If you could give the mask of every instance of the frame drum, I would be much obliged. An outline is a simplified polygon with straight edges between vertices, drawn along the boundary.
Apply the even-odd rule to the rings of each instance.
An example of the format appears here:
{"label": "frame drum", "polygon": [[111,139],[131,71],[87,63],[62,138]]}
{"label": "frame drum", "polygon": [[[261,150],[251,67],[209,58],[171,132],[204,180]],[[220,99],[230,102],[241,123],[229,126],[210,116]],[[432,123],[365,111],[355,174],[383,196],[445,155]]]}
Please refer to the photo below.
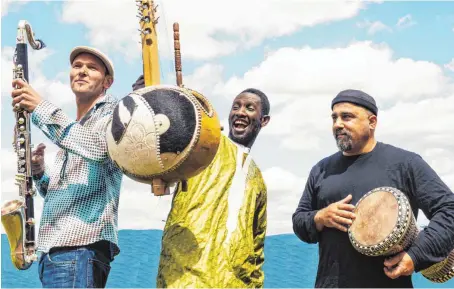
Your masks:
{"label": "frame drum", "polygon": [[[407,196],[399,190],[391,187],[379,187],[365,194],[357,203],[354,211],[356,218],[348,229],[348,235],[351,243],[356,250],[361,253],[368,256],[388,256],[396,254],[409,248],[416,238],[418,234],[418,230],[414,216]],[[448,257],[443,261],[421,271],[422,275],[430,281],[439,283],[446,282],[454,276],[454,251],[452,251]]]}

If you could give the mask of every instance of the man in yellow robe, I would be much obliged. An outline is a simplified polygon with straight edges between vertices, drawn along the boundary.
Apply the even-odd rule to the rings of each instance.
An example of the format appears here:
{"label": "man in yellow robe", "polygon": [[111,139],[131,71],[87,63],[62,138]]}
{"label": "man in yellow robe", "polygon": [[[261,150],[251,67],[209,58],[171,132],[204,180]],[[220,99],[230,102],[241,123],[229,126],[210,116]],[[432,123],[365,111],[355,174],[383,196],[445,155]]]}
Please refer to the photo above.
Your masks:
{"label": "man in yellow robe", "polygon": [[270,119],[269,114],[270,106],[266,94],[256,89],[247,89],[239,94],[234,100],[229,117],[229,138],[222,136],[218,151],[210,166],[198,175],[188,180],[187,192],[182,192],[179,185],[174,195],[172,204],[163,233],[161,255],[157,279],[157,287],[188,288],[256,288],[263,287],[264,281],[263,265],[264,261],[264,244],[267,221],[267,190],[260,171],[249,152],[261,128],[267,125]]}

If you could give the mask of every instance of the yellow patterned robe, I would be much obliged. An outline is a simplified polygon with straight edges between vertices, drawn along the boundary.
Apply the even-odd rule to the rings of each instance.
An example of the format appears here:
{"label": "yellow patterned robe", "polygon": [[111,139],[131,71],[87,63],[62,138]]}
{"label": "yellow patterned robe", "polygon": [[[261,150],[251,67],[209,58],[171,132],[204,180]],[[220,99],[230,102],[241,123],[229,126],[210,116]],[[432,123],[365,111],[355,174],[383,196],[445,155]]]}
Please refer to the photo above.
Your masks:
{"label": "yellow patterned robe", "polygon": [[157,287],[200,288],[256,288],[263,287],[264,275],[262,267],[264,262],[264,245],[267,221],[266,215],[267,199],[267,190],[259,169],[243,147],[233,142],[223,134],[217,154],[210,166],[201,173],[188,181],[188,192],[178,191],[174,196],[172,206],[163,233],[161,255],[157,279]]}

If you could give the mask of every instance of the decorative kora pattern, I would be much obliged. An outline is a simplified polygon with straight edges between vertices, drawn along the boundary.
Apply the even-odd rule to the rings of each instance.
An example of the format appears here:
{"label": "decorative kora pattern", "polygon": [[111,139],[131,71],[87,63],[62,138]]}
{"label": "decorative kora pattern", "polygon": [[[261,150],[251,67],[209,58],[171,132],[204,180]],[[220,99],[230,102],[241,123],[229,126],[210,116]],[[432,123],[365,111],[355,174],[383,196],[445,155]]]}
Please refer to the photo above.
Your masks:
{"label": "decorative kora pattern", "polygon": [[[356,217],[352,224],[348,229],[348,234],[350,241],[355,249],[362,254],[369,256],[389,256],[405,250],[409,248],[416,238],[418,234],[418,230],[414,216],[407,196],[399,190],[391,187],[379,187],[365,194],[358,202],[354,211]],[[448,257],[443,261],[421,271],[422,275],[430,281],[439,283],[446,282],[454,276],[454,251],[452,251]]]}
{"label": "decorative kora pattern", "polygon": [[123,173],[134,180],[152,185],[154,179],[160,179],[165,182],[170,183],[187,179],[199,173],[211,163],[218,149],[221,133],[219,118],[208,100],[198,92],[185,88],[169,85],[155,85],[142,88],[131,93],[121,100],[115,108],[112,117],[107,126],[106,133],[108,152],[111,158],[121,169]]}

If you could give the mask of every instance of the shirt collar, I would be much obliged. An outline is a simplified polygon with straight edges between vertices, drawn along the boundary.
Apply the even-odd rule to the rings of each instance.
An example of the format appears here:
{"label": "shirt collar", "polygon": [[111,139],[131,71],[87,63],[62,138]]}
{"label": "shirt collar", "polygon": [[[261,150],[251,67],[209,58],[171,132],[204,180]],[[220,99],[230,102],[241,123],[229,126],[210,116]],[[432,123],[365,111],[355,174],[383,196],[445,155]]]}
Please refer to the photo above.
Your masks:
{"label": "shirt collar", "polygon": [[96,110],[101,104],[106,103],[110,103],[115,101],[115,99],[112,95],[108,94],[106,94],[104,95],[98,99],[94,106]]}
{"label": "shirt collar", "polygon": [[251,149],[243,145],[236,142],[229,138],[229,140],[233,143],[240,149],[244,152],[244,153],[249,154]]}
{"label": "shirt collar", "polygon": [[82,125],[89,119],[96,109],[97,110],[102,104],[107,103],[111,103],[115,101],[115,99],[112,95],[106,94],[108,95],[104,95],[98,99],[94,106],[79,120],[79,123]]}

